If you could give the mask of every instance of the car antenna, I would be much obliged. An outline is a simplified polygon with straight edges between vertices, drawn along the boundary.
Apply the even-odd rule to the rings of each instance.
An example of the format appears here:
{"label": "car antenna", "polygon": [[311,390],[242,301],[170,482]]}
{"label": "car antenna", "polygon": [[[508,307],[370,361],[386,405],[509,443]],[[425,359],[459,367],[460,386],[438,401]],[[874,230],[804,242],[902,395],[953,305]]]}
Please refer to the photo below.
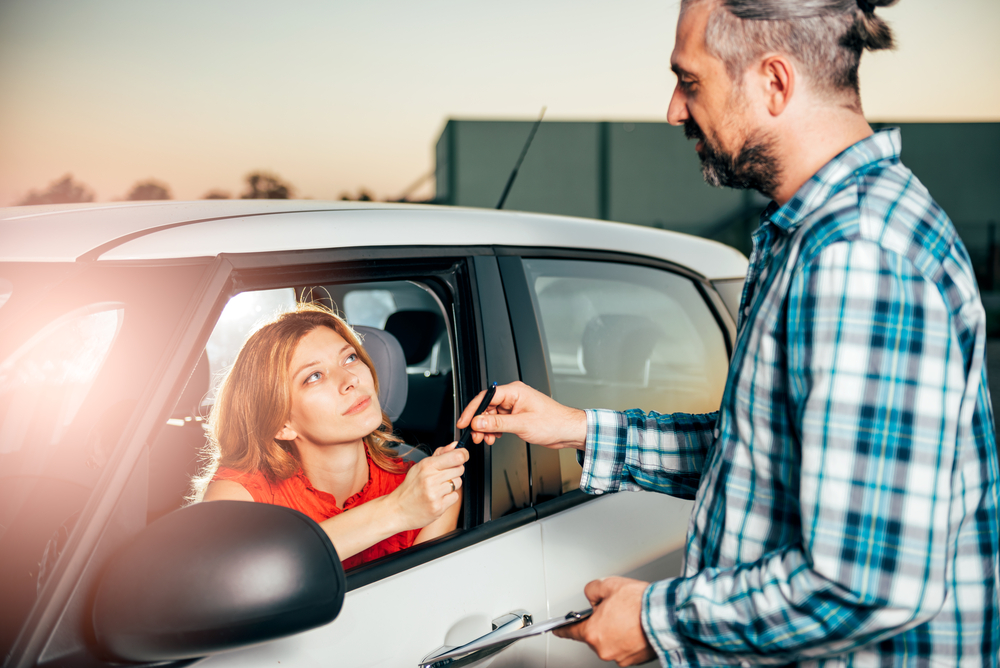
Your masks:
{"label": "car antenna", "polygon": [[538,119],[534,124],[520,155],[509,177],[500,199],[496,207],[498,210],[503,208],[505,201],[516,178],[520,167],[531,144],[546,111],[547,107],[543,105]]}

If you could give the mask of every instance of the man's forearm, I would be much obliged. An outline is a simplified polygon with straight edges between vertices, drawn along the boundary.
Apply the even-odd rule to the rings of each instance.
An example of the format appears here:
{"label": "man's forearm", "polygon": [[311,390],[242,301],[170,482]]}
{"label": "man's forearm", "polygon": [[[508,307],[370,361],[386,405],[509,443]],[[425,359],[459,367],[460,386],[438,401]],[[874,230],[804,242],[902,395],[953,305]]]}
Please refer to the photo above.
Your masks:
{"label": "man's forearm", "polygon": [[587,442],[582,463],[581,489],[592,494],[643,489],[665,493],[683,498],[694,498],[708,451],[716,437],[717,413],[695,415],[681,413],[662,415],[652,412],[647,414],[637,410],[622,412],[602,410],[587,410]]}

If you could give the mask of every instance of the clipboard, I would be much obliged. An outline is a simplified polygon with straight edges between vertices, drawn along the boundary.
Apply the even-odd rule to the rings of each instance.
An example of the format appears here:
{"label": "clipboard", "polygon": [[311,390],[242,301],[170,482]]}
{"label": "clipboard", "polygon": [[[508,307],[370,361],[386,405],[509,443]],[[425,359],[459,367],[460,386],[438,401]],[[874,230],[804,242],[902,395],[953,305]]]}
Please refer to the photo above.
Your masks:
{"label": "clipboard", "polygon": [[576,623],[591,616],[594,608],[590,608],[580,611],[572,611],[563,616],[555,617],[537,624],[531,624],[509,632],[500,634],[492,633],[464,645],[452,648],[446,652],[425,658],[422,665],[429,666],[445,666],[469,654],[490,648],[499,649],[516,641],[524,638],[542,634],[564,626]]}

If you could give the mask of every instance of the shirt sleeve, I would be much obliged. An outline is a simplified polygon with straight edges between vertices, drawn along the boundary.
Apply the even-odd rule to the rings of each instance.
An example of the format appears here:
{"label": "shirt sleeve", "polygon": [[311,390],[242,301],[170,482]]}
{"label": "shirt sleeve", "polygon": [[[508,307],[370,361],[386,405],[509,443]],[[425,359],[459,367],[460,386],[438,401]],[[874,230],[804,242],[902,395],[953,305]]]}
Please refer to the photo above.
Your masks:
{"label": "shirt sleeve", "polygon": [[908,260],[867,241],[831,244],[797,273],[790,290],[787,310],[789,395],[801,456],[799,502],[801,538],[753,563],[702,570],[693,576],[654,583],[646,591],[643,626],[665,665],[692,651],[700,664],[756,663],[779,664],[846,652],[889,637],[928,620],[938,612],[945,599],[952,470],[965,377],[965,363],[947,307],[935,284],[922,276]]}
{"label": "shirt sleeve", "polygon": [[580,486],[586,493],[599,494],[610,492],[647,490],[660,492],[687,499],[694,499],[707,452],[717,434],[715,430],[718,414],[687,414],[679,413],[663,415],[654,412],[646,413],[635,409],[627,411],[587,410],[587,439],[582,461],[583,469]]}

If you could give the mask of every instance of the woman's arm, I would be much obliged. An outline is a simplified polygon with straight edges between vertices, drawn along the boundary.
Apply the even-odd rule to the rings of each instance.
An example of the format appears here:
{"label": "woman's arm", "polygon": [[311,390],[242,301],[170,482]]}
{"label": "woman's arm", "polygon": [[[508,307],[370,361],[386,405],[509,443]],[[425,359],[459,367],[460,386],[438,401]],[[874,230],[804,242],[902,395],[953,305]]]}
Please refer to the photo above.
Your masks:
{"label": "woman's arm", "polygon": [[417,544],[437,538],[454,530],[457,526],[457,521],[461,509],[462,491],[460,488],[457,492],[459,495],[458,501],[448,508],[442,516],[422,529],[415,539],[414,544]]}
{"label": "woman's arm", "polygon": [[202,501],[230,500],[247,501],[253,502],[253,498],[248,490],[240,484],[234,481],[228,480],[216,480],[208,484]]}
{"label": "woman's arm", "polygon": [[[402,484],[390,494],[369,501],[321,522],[320,525],[326,532],[342,561],[383,540],[403,531],[424,528],[418,536],[417,542],[442,535],[455,528],[461,500],[461,478],[468,455],[466,450],[456,450],[452,444],[437,451],[411,468]],[[209,484],[204,497],[204,501],[227,500],[253,501],[249,492],[239,483],[226,480],[218,480]],[[456,490],[452,492],[450,480],[456,481]]]}

